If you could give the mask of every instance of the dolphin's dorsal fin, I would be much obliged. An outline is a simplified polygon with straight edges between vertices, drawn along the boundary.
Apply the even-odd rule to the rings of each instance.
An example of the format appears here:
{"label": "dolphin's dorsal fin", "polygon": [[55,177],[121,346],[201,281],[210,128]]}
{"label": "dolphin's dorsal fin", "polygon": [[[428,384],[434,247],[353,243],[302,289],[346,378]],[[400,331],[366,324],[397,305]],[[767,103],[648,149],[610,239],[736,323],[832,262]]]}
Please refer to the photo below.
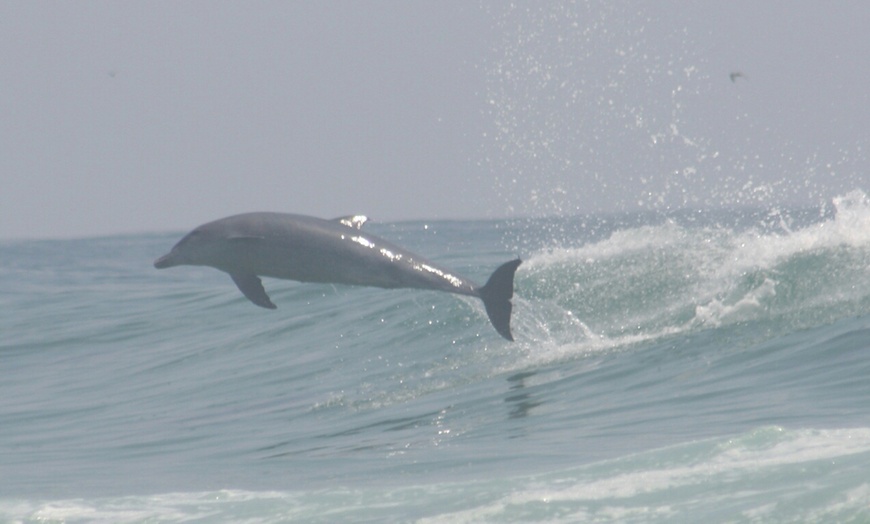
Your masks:
{"label": "dolphin's dorsal fin", "polygon": [[236,284],[242,293],[253,303],[258,306],[270,309],[276,309],[276,306],[271,301],[265,291],[260,278],[253,274],[241,273],[230,273],[231,278]]}
{"label": "dolphin's dorsal fin", "polygon": [[340,217],[333,220],[355,229],[361,229],[364,224],[368,221],[368,217],[361,215],[352,215],[350,216]]}

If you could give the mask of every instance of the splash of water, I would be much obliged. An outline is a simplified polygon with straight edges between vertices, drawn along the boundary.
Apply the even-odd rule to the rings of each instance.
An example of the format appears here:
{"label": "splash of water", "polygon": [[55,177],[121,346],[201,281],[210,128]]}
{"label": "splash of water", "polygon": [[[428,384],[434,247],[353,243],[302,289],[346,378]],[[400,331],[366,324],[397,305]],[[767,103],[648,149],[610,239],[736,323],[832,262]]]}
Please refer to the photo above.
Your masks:
{"label": "splash of water", "polygon": [[867,311],[870,306],[870,200],[863,191],[857,190],[833,199],[834,213],[807,224],[789,226],[787,218],[779,217],[782,223],[774,228],[753,225],[740,229],[727,226],[683,224],[676,220],[615,230],[606,238],[577,247],[542,249],[529,258],[524,266],[522,307],[532,310],[517,318],[540,318],[523,329],[535,334],[536,343],[552,344],[556,353],[586,353],[615,348],[674,335],[710,329],[736,327],[746,323],[765,322],[770,335],[816,326]]}
{"label": "splash of water", "polygon": [[862,183],[866,176],[859,166],[867,160],[860,141],[832,150],[820,143],[818,150],[808,151],[781,131],[773,131],[762,115],[753,115],[722,71],[713,71],[704,50],[704,36],[690,15],[626,2],[578,0],[563,2],[487,6],[497,37],[484,67],[488,82],[484,110],[490,125],[482,137],[481,164],[491,174],[500,212],[529,217],[545,217],[616,211],[694,209],[815,205]]}

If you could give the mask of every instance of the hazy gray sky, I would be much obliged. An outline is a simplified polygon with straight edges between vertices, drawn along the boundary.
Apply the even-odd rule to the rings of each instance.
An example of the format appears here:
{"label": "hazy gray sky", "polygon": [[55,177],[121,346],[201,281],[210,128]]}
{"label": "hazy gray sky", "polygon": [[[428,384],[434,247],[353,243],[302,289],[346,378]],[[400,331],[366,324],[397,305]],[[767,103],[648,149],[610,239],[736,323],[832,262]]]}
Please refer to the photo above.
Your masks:
{"label": "hazy gray sky", "polygon": [[[186,230],[206,221],[239,212],[265,210],[303,213],[326,217],[361,212],[379,220],[569,214],[634,208],[819,202],[852,189],[870,190],[870,3],[798,1],[656,2],[569,1],[516,3],[452,1],[292,2],[53,2],[0,0],[0,238],[63,237],[160,230]],[[732,71],[746,75],[731,82]]]}

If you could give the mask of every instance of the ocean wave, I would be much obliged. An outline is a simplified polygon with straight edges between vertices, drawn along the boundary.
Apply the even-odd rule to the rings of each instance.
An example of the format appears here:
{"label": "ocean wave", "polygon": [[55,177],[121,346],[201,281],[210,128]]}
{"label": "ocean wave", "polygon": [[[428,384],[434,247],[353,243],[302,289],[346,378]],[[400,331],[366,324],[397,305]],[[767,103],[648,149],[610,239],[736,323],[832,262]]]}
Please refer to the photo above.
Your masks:
{"label": "ocean wave", "polygon": [[604,238],[578,247],[541,249],[530,256],[520,271],[522,296],[520,307],[524,330],[530,343],[569,346],[579,353],[611,349],[684,333],[756,322],[769,323],[771,336],[828,323],[870,310],[870,200],[863,192],[856,190],[833,200],[834,213],[828,217],[822,210],[817,220],[795,227],[779,214],[777,220],[741,227],[714,225],[699,226],[670,219],[655,225],[644,225],[616,230]]}
{"label": "ocean wave", "polygon": [[807,429],[791,430],[767,425],[730,437],[719,437],[676,445],[596,463],[534,475],[400,486],[302,491],[262,491],[228,490],[170,493],[110,498],[0,501],[0,517],[15,522],[104,522],[125,523],[146,521],[175,522],[202,520],[225,522],[377,522],[388,521],[445,522],[665,522],[709,516],[752,522],[827,522],[870,517],[870,486],[864,474],[870,463],[870,428]]}

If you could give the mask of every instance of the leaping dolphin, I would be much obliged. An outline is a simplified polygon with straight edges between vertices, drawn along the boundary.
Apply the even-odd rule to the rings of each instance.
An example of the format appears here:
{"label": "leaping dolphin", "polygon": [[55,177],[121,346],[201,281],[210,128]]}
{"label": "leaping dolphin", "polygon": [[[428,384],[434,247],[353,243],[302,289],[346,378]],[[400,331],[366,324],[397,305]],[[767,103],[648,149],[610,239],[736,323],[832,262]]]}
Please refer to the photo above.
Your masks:
{"label": "leaping dolphin", "polygon": [[375,236],[359,231],[367,219],[363,215],[328,220],[293,214],[260,212],[231,216],[201,225],[182,238],[167,254],[155,260],[154,266],[159,269],[182,265],[210,266],[228,273],[245,297],[258,306],[271,309],[276,308],[263,288],[261,276],[308,282],[331,283],[392,288],[412,288],[441,291],[481,298],[491,322],[498,333],[513,342],[510,326],[514,274],[522,260],[516,259],[503,264],[495,270],[485,285],[481,286],[425,259]]}

